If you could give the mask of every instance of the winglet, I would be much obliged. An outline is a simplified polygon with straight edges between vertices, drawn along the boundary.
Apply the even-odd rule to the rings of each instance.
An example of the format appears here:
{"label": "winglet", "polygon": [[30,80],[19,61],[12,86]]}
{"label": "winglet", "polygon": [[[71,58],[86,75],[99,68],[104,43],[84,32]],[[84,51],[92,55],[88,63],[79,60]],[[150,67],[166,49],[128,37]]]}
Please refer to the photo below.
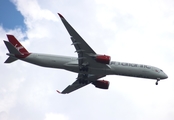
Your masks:
{"label": "winglet", "polygon": [[58,14],[60,18],[64,18],[59,12]]}
{"label": "winglet", "polygon": [[56,90],[56,92],[59,92],[57,93],[62,94],[60,91]]}

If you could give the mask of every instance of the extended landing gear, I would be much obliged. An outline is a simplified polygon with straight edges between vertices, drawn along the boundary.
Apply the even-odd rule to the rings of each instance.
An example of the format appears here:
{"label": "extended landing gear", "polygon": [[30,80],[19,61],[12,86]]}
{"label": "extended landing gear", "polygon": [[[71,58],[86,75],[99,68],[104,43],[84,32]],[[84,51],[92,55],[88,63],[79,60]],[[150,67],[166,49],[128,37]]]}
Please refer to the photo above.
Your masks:
{"label": "extended landing gear", "polygon": [[158,85],[158,82],[161,80],[158,78],[155,84]]}
{"label": "extended landing gear", "polygon": [[89,67],[88,69],[89,64],[88,63],[84,63],[80,66],[79,67],[79,71],[81,71],[88,72]]}
{"label": "extended landing gear", "polygon": [[80,71],[88,72],[88,66],[80,66],[79,68],[79,72]]}

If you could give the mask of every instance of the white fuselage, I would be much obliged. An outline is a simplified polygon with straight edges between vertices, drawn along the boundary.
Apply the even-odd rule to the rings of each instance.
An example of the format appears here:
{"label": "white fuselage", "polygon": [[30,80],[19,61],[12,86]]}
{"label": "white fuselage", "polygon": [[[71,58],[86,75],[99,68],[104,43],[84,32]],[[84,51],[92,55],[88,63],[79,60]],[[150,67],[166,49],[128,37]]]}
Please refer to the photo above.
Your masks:
{"label": "white fuselage", "polygon": [[[119,75],[136,77],[154,79],[163,79],[167,78],[167,76],[163,71],[158,68],[151,66],[144,65],[138,64],[127,63],[111,61],[109,65],[108,63],[108,69],[94,68],[91,66],[89,66],[89,70],[88,70],[87,74],[110,75]],[[87,73],[83,71],[79,71],[78,59],[75,57],[71,57],[55,55],[41,54],[33,53],[31,54],[25,58],[22,58],[21,60],[37,65],[45,67],[56,68],[63,69],[74,72],[79,73]]]}

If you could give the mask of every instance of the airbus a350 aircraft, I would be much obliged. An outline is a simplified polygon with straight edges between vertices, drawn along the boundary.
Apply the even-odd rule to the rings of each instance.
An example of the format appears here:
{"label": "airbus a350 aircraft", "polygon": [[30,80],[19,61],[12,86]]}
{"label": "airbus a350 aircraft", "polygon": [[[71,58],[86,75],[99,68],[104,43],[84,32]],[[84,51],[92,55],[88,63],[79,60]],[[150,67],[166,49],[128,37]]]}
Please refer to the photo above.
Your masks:
{"label": "airbus a350 aircraft", "polygon": [[70,35],[70,37],[78,55],[78,58],[74,57],[64,56],[52,55],[33,53],[28,52],[17,40],[13,35],[7,35],[8,41],[4,41],[5,44],[9,52],[9,53],[6,54],[9,56],[5,63],[10,63],[15,61],[19,59],[20,60],[31,63],[37,65],[45,67],[64,69],[69,71],[78,73],[78,77],[76,78],[75,82],[70,85],[66,87],[62,92],[56,91],[63,94],[69,93],[80,88],[89,84],[92,83],[95,87],[103,89],[108,89],[109,87],[109,81],[103,80],[97,80],[107,75],[116,75],[129,76],[143,78],[153,79],[157,80],[155,85],[158,85],[158,81],[168,78],[168,76],[160,69],[156,67],[145,65],[129,63],[117,62],[111,61],[111,57],[107,55],[100,55],[95,53],[95,52],[83,39],[73,28],[66,20],[62,15],[58,13],[63,23],[67,30]]}

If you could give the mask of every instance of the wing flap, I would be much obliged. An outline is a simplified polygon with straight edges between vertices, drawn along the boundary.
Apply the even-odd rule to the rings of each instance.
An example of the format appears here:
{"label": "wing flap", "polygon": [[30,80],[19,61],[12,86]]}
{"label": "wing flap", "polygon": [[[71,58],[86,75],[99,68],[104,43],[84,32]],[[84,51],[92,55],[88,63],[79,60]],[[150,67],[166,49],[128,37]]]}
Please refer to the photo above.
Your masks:
{"label": "wing flap", "polygon": [[[68,86],[61,92],[59,92],[57,89],[57,92],[62,94],[67,94],[81,88],[95,81],[100,78],[106,76],[104,75],[99,76],[93,75],[86,75],[89,77],[85,78],[87,77],[84,77],[84,74],[80,74],[79,72],[77,80],[72,84]],[[80,80],[84,80],[85,79],[88,81],[85,83],[81,83]]]}
{"label": "wing flap", "polygon": [[68,86],[60,93],[64,94],[67,94],[80,88],[84,86],[86,86],[86,84],[73,84]]}
{"label": "wing flap", "polygon": [[60,13],[57,14],[60,16],[61,20],[63,23],[65,27],[70,35],[70,37],[72,41],[72,46],[73,44],[76,50],[75,52],[79,53],[78,54],[78,58],[79,66],[82,66],[83,64],[84,63],[90,65],[90,67],[92,67],[104,69],[108,69],[108,66],[107,65],[96,62],[92,57],[93,56],[97,55],[96,54],[95,52],[83,39],[75,30],[66,20]]}
{"label": "wing flap", "polygon": [[85,49],[86,54],[87,53],[91,53],[96,54],[94,51],[83,39],[75,30],[66,20],[59,12],[58,14],[60,17],[64,25],[71,37],[71,39],[73,43],[75,45],[74,43],[79,43],[81,46],[81,48]]}

